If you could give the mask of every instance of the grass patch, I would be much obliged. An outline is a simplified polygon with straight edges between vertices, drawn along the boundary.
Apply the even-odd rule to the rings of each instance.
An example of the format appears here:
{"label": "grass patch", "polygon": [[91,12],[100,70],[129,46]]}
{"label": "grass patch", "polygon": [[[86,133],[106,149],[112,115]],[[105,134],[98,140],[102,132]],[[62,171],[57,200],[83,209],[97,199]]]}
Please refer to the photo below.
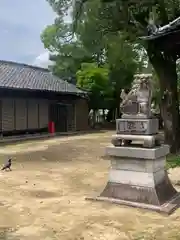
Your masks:
{"label": "grass patch", "polygon": [[180,155],[169,154],[167,157],[167,161],[166,166],[167,169],[179,167],[180,165]]}

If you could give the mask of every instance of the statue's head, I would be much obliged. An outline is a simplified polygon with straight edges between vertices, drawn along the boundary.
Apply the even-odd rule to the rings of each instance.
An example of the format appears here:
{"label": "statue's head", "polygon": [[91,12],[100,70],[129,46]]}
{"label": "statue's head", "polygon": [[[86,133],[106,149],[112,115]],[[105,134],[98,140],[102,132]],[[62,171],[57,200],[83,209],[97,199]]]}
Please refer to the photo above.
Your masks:
{"label": "statue's head", "polygon": [[151,87],[152,75],[150,74],[137,74],[139,75],[135,75],[135,82],[137,83],[138,87],[138,89],[145,90],[151,90],[152,86]]}

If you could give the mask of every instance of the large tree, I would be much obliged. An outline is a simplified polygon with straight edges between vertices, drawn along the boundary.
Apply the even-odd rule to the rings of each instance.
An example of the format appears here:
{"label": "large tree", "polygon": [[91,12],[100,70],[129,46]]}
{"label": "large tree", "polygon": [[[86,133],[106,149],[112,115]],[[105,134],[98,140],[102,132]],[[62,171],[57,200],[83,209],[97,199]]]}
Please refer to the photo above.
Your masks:
{"label": "large tree", "polygon": [[[69,11],[70,1],[57,1],[48,0],[53,7],[53,9],[57,12],[58,17],[53,25],[47,27],[42,34],[42,40],[45,47],[49,49],[49,51],[58,53],[53,58],[56,63],[53,68],[54,73],[67,80],[75,83],[76,79],[76,72],[81,69],[82,63],[92,63],[97,65],[101,69],[105,63],[108,65],[109,78],[111,85],[111,89],[113,89],[113,100],[110,105],[106,100],[107,106],[105,106],[113,111],[117,108],[117,115],[119,115],[120,93],[122,88],[130,86],[135,72],[140,71],[142,66],[140,56],[140,45],[124,41],[126,35],[119,32],[112,33],[107,31],[105,35],[103,26],[108,25],[108,19],[101,19],[99,12],[99,8],[96,1],[92,1],[86,9],[88,10],[81,15],[82,21],[79,21],[75,34],[72,39],[72,23],[65,22],[64,18]],[[100,5],[99,1],[98,5]]]}
{"label": "large tree", "polygon": [[[121,32],[126,36],[126,40],[139,42],[139,37],[144,36],[148,34],[148,27],[153,24],[162,26],[167,24],[176,18],[180,15],[180,0],[144,0],[140,1],[130,0],[94,0],[90,1],[86,0],[74,0],[73,10],[75,23],[74,25],[74,29],[78,28],[79,22],[83,21],[82,15],[89,11],[88,9],[92,1],[97,3],[99,14],[102,20],[102,31],[106,34],[111,32],[116,33]],[[150,61],[159,79],[161,99],[161,104],[160,102],[162,116],[164,121],[165,133],[165,142],[171,145],[171,151],[174,152],[178,151],[180,147],[180,140],[179,136],[180,132],[180,125],[179,106],[177,86],[177,81],[176,62],[178,58],[178,54],[173,53],[170,51],[164,51],[154,46],[153,42],[149,41],[150,42],[141,42],[147,52]]]}

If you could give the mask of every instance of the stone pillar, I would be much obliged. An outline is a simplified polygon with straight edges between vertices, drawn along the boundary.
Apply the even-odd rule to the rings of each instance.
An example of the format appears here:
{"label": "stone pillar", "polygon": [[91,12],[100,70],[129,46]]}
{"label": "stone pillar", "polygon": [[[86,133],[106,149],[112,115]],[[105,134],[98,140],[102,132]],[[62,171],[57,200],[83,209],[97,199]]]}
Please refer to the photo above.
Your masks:
{"label": "stone pillar", "polygon": [[177,204],[171,204],[180,197],[177,192],[173,187],[168,177],[167,173],[165,169],[166,160],[166,156],[169,152],[169,147],[166,145],[162,145],[161,147],[150,149],[140,148],[136,148],[118,147],[110,146],[106,148],[106,153],[111,161],[111,166],[109,174],[109,179],[107,184],[105,188],[101,194],[98,199],[107,200],[111,199],[112,202],[128,205],[136,207],[147,208],[158,211],[161,211],[169,213],[173,211]]}
{"label": "stone pillar", "polygon": [[86,199],[95,200],[106,201],[110,202],[129,206],[142,208],[149,209],[169,214],[173,212],[178,206],[180,201],[180,197],[178,192],[174,188],[171,183],[168,177],[167,172],[165,168],[166,162],[166,156],[169,152],[169,146],[164,145],[150,149],[148,148],[126,147],[122,147],[108,146],[106,149],[107,160],[108,158],[111,162],[111,166],[109,172],[109,178],[107,183],[103,191],[99,196]]}

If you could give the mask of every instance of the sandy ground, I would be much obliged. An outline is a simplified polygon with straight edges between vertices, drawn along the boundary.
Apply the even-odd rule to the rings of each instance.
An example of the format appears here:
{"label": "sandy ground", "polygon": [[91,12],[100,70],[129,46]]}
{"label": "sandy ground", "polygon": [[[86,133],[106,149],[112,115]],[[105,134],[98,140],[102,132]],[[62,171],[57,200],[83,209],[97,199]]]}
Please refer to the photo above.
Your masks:
{"label": "sandy ground", "polygon": [[[172,215],[168,217],[147,211],[114,205],[106,203],[86,201],[84,198],[96,192],[100,192],[106,184],[108,173],[109,162],[102,159],[105,146],[110,143],[112,132],[97,134],[90,134],[79,136],[64,137],[51,140],[27,142],[23,144],[18,144],[0,148],[0,164],[4,161],[7,155],[15,157],[13,164],[13,172],[0,172],[0,239],[33,240],[51,240],[55,239],[62,240],[124,240],[128,239],[133,240],[169,240],[180,239],[180,208]],[[173,181],[180,179],[180,169],[170,171]]]}

